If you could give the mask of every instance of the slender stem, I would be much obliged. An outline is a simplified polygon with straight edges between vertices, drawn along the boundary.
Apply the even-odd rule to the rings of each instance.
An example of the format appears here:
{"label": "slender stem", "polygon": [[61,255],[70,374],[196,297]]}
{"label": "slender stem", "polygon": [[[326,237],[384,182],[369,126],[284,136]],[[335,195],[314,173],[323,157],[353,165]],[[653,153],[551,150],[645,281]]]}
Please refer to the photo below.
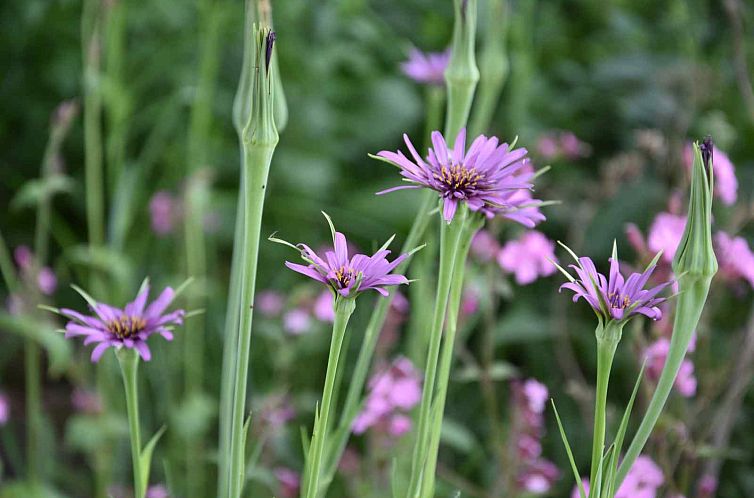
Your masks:
{"label": "slender stem", "polygon": [[432,498],[434,491],[434,485],[441,430],[452,362],[460,308],[462,297],[466,261],[474,235],[484,222],[484,218],[475,215],[475,219],[468,221],[461,235],[453,266],[453,274],[450,290],[445,333],[443,339],[437,387],[432,404],[432,413],[434,417],[430,434],[430,444],[423,476],[421,496],[428,498]]}
{"label": "slender stem", "polygon": [[130,436],[135,498],[144,498],[146,491],[146,483],[142,472],[141,461],[141,445],[138,402],[138,367],[139,357],[137,352],[133,349],[123,348],[117,352],[117,356],[121,370],[125,392]]}
{"label": "slender stem", "polygon": [[417,438],[413,453],[408,497],[416,496],[422,487],[421,479],[429,448],[430,429],[432,401],[443,329],[448,303],[453,273],[453,267],[459,247],[460,238],[467,215],[467,209],[464,205],[459,209],[451,223],[441,222],[440,251],[440,263],[434,312],[430,332],[430,340],[425,368],[424,381],[418,421]]}
{"label": "slender stem", "polygon": [[305,495],[302,488],[302,497],[314,498],[318,496],[323,454],[327,439],[329,415],[331,409],[334,387],[337,376],[337,369],[348,322],[355,308],[355,300],[337,297],[334,304],[335,316],[322,399],[321,404],[312,435],[311,447],[307,460],[306,474],[308,478]]}
{"label": "slender stem", "polygon": [[610,374],[615,353],[620,336],[616,337],[615,332],[617,326],[612,321],[603,327],[601,323],[597,331],[597,382],[595,400],[593,438],[590,481],[593,487],[596,487],[596,477],[599,470],[605,443],[606,423],[606,408],[608,387]]}
{"label": "slender stem", "polygon": [[41,416],[41,389],[40,366],[40,353],[38,345],[32,339],[27,339],[25,346],[25,369],[26,409],[28,414],[27,423],[27,466],[28,480],[34,485],[38,484],[41,476],[39,452],[40,448]]}

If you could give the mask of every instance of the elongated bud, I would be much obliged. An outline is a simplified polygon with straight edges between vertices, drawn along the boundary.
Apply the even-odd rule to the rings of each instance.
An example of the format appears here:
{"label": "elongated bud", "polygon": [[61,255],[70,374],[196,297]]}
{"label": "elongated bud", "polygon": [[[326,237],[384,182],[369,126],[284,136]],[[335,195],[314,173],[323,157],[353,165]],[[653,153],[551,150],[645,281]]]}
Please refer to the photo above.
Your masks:
{"label": "elongated bud", "polygon": [[254,51],[253,63],[250,68],[252,72],[252,79],[250,87],[250,101],[248,105],[248,117],[243,132],[243,142],[250,143],[275,145],[278,140],[278,134],[274,120],[274,99],[275,87],[272,83],[272,79],[270,71],[270,60],[275,39],[275,33],[268,27],[259,27],[255,25],[253,29]]}
{"label": "elongated bud", "polygon": [[717,272],[718,264],[712,247],[711,222],[712,194],[714,185],[713,146],[711,138],[707,136],[701,145],[695,142],[689,205],[686,226],[673,263],[673,269],[677,275],[686,274],[693,276],[711,277]]}
{"label": "elongated bud", "polygon": [[479,72],[475,57],[475,46],[477,11],[477,0],[454,0],[455,18],[453,37],[451,45],[451,57],[445,75],[448,92],[448,111],[446,126],[446,136],[456,136],[460,129],[465,126],[471,106],[476,85],[479,79]]}

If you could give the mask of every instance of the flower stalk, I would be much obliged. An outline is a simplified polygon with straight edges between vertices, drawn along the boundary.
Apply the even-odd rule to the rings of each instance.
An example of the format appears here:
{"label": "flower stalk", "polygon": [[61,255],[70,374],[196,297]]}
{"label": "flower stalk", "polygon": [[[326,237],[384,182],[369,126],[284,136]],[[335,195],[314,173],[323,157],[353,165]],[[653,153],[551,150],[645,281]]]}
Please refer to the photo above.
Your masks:
{"label": "flower stalk", "polygon": [[465,126],[469,115],[477,83],[479,79],[479,71],[476,63],[475,46],[477,8],[477,0],[454,0],[455,20],[450,61],[445,74],[448,98],[448,108],[446,116],[445,137],[455,136],[461,128]]}
{"label": "flower stalk", "polygon": [[226,338],[224,353],[224,365],[228,366],[229,375],[223,379],[221,406],[221,451],[228,451],[221,459],[220,480],[220,496],[237,498],[241,496],[245,479],[244,449],[245,445],[244,417],[247,391],[248,364],[250,352],[251,330],[261,225],[269,167],[278,139],[273,117],[273,87],[271,83],[269,69],[269,57],[275,37],[274,33],[267,27],[253,27],[253,62],[246,68],[254,74],[248,89],[248,118],[241,134],[243,154],[241,177],[243,210],[242,215],[242,233],[235,236],[241,239],[239,264],[242,269],[241,276],[231,294],[237,293],[239,297],[236,302],[231,296],[229,304],[231,308],[237,303],[237,325]]}
{"label": "flower stalk", "polygon": [[316,416],[309,452],[307,456],[304,481],[305,485],[302,488],[302,498],[318,498],[320,489],[320,478],[322,474],[324,450],[328,445],[329,419],[333,403],[333,395],[338,374],[338,366],[348,322],[355,308],[355,299],[336,296],[334,304],[335,316],[321,404]]}
{"label": "flower stalk", "polygon": [[138,370],[139,356],[135,349],[124,348],[117,351],[116,355],[120,366],[126,399],[133,472],[134,492],[135,498],[144,498],[146,491],[146,479],[142,472],[140,457],[141,453],[141,441],[138,402]]}
{"label": "flower stalk", "polygon": [[712,247],[711,224],[712,195],[714,184],[712,142],[709,137],[700,145],[694,143],[694,160],[692,170],[691,188],[687,223],[673,263],[673,269],[678,278],[679,291],[669,352],[654,393],[635,436],[630,445],[616,475],[616,488],[617,490],[646,443],[660,415],[669,396],[706,302],[711,281],[719,267]]}

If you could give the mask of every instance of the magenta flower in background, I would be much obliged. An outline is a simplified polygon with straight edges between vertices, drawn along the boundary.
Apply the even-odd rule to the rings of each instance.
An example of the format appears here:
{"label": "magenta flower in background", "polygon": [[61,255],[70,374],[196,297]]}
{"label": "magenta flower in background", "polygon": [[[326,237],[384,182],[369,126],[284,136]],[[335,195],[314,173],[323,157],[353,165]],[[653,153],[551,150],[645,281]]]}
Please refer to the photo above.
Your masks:
{"label": "magenta flower in background", "polygon": [[697,492],[698,498],[713,498],[716,492],[718,484],[717,480],[714,476],[709,474],[705,474],[699,481],[697,488]]}
{"label": "magenta flower in background", "polygon": [[401,174],[410,185],[398,186],[379,192],[378,195],[403,189],[429,188],[438,192],[443,200],[443,217],[448,224],[453,218],[460,202],[466,203],[471,210],[492,217],[498,214],[505,215],[526,207],[538,205],[540,201],[513,198],[517,190],[531,189],[533,173],[521,173],[528,161],[526,148],[511,149],[507,143],[500,144],[496,137],[489,138],[480,134],[466,151],[466,130],[462,129],[457,136],[452,150],[441,133],[437,131],[432,132],[432,144],[426,161],[420,157],[407,135],[403,137],[414,161],[409,160],[402,152],[380,151],[377,156],[401,169]]}
{"label": "magenta flower in background", "polygon": [[151,335],[158,334],[170,342],[173,338],[172,325],[181,325],[186,311],[181,309],[164,313],[175,297],[175,291],[168,286],[153,303],[146,305],[149,292],[149,285],[145,283],[134,301],[121,309],[102,303],[91,302],[90,308],[95,316],[87,316],[71,309],[60,309],[60,314],[70,319],[66,326],[66,338],[83,336],[85,345],[96,343],[91,356],[92,362],[97,362],[108,348],[112,347],[117,350],[123,347],[136,349],[144,361],[149,361],[152,355],[146,342]]}
{"label": "magenta flower in background", "polygon": [[145,498],[170,498],[168,490],[165,486],[160,484],[161,485],[157,485],[151,486],[147,489],[146,493]]}
{"label": "magenta flower in background", "polygon": [[43,294],[48,295],[52,295],[55,291],[57,287],[57,278],[54,272],[48,267],[42,267],[39,272],[37,276],[37,281],[38,287]]}
{"label": "magenta flower in background", "polygon": [[469,285],[463,291],[460,312],[462,316],[466,317],[475,314],[479,310],[480,300],[480,292],[475,286]]}
{"label": "magenta flower in background", "polygon": [[[647,348],[644,353],[647,361],[646,368],[646,376],[656,382],[659,378],[666,361],[670,348],[670,341],[663,337],[656,341]],[[696,394],[697,384],[697,380],[694,374],[694,366],[691,360],[685,359],[682,363],[674,384],[675,387],[682,396],[687,397],[691,397]]]}
{"label": "magenta flower in background", "polygon": [[401,64],[402,71],[410,78],[419,83],[435,85],[445,85],[444,73],[450,60],[450,50],[437,53],[424,53],[413,47],[409,53],[409,59]]}
{"label": "magenta flower in background", "polygon": [[[732,162],[726,154],[714,145],[712,158],[714,175],[714,193],[724,204],[729,206],[734,204],[737,199],[738,182],[735,173],[735,167]],[[685,166],[689,172],[693,164],[693,147],[691,143],[687,143],[684,148],[683,155]]]}
{"label": "magenta flower in background", "polygon": [[548,493],[561,474],[556,465],[548,460],[540,459],[536,459],[528,465],[524,471],[517,477],[517,486],[524,491],[534,494],[543,494]]}
{"label": "magenta flower in background", "polygon": [[662,212],[657,215],[650,227],[647,242],[648,249],[655,253],[662,251],[662,259],[668,263],[672,262],[681,239],[685,228],[686,220],[686,216],[680,216],[665,212]]}
{"label": "magenta flower in background", "polygon": [[[616,492],[614,498],[656,498],[658,489],[664,484],[665,479],[662,471],[658,465],[649,457],[642,455],[637,458],[620,487]],[[582,482],[587,495],[589,492],[589,479],[583,479]],[[571,493],[571,498],[578,498],[580,495],[576,485]]]}
{"label": "magenta flower in background", "polygon": [[23,271],[28,271],[32,269],[34,259],[33,254],[30,248],[26,245],[22,245],[16,247],[13,252],[15,261],[17,266]]}
{"label": "magenta flower in background", "polygon": [[46,295],[52,295],[55,291],[57,287],[57,278],[53,270],[46,266],[42,267],[37,270],[34,254],[27,245],[22,245],[15,248],[13,252],[14,259],[21,273],[27,281],[34,282],[39,291]]}
{"label": "magenta flower in background", "polygon": [[328,323],[332,323],[335,319],[334,302],[334,297],[331,291],[325,290],[317,298],[314,304],[313,312],[315,317],[320,321]]}
{"label": "magenta flower in background", "polygon": [[10,401],[8,397],[4,392],[0,392],[0,426],[6,425],[10,418]]}
{"label": "magenta flower in background", "polygon": [[178,220],[179,214],[178,200],[173,195],[168,192],[163,190],[154,194],[150,200],[149,205],[149,209],[152,229],[157,235],[164,236],[170,234],[174,229],[174,227]]}
{"label": "magenta flower in background", "polygon": [[575,279],[561,267],[562,272],[568,277],[569,281],[561,286],[560,290],[566,289],[574,291],[573,302],[583,297],[602,320],[627,320],[639,314],[644,315],[654,320],[659,320],[663,314],[658,306],[667,298],[657,298],[658,294],[673,282],[669,281],[647,290],[643,289],[656,267],[654,262],[642,273],[633,273],[626,279],[620,274],[619,263],[615,255],[609,259],[610,263],[609,278],[598,272],[592,260],[586,256],[577,258],[578,265],[568,265],[577,273],[578,279]]}
{"label": "magenta flower in background", "polygon": [[406,357],[398,357],[388,367],[377,372],[369,381],[369,393],[362,412],[355,418],[352,429],[355,434],[362,434],[369,428],[374,426],[393,437],[398,437],[411,430],[411,419],[406,416],[410,411],[421,400],[421,377],[411,362]]}
{"label": "magenta flower in background", "polygon": [[719,263],[719,271],[721,275],[730,280],[745,279],[754,289],[754,256],[746,240],[741,237],[733,237],[724,232],[720,231],[715,234],[714,239],[715,250]]}
{"label": "magenta flower in background", "polygon": [[90,390],[79,388],[75,388],[71,396],[71,402],[76,412],[91,415],[99,414],[103,412],[102,400],[96,392]]}
{"label": "magenta flower in background", "polygon": [[552,131],[544,134],[539,137],[536,147],[539,155],[546,160],[550,160],[562,157],[573,160],[589,156],[591,149],[589,145],[579,139],[573,132],[567,131]]}
{"label": "magenta flower in background", "polygon": [[300,485],[300,476],[298,472],[286,467],[278,467],[273,470],[276,479],[277,479],[280,491],[280,498],[295,498],[298,496]]}
{"label": "magenta flower in background", "polygon": [[520,285],[530,284],[540,277],[548,276],[554,273],[556,269],[552,262],[557,260],[554,254],[554,243],[539,231],[531,230],[522,234],[518,239],[510,241],[504,245],[497,255],[497,261],[502,269],[515,275],[516,282]]}
{"label": "magenta flower in background", "polygon": [[285,299],[281,293],[271,290],[264,290],[255,297],[255,310],[257,310],[263,315],[269,317],[274,317],[279,315],[282,311],[284,307]]}
{"label": "magenta flower in background", "polygon": [[[410,254],[402,254],[390,262],[385,258],[392,252],[386,249],[392,238],[372,256],[357,254],[349,258],[346,238],[342,233],[336,232],[328,216],[327,218],[331,227],[334,250],[327,251],[324,258],[319,257],[306,243],[293,246],[301,252],[302,258],[310,264],[307,266],[286,261],[285,265],[290,269],[323,283],[339,295],[343,297],[355,297],[362,292],[372,289],[387,297],[388,293],[385,287],[410,283],[405,276],[390,273]],[[281,242],[279,239],[271,239]]]}
{"label": "magenta flower in background", "polygon": [[285,331],[293,335],[300,335],[310,330],[311,326],[311,317],[308,310],[298,307],[300,308],[295,308],[285,313],[283,317],[283,327]]}
{"label": "magenta flower in background", "polygon": [[500,249],[500,245],[496,238],[487,230],[482,229],[475,234],[472,240],[470,250],[472,255],[481,262],[486,262],[493,261],[495,257]]}

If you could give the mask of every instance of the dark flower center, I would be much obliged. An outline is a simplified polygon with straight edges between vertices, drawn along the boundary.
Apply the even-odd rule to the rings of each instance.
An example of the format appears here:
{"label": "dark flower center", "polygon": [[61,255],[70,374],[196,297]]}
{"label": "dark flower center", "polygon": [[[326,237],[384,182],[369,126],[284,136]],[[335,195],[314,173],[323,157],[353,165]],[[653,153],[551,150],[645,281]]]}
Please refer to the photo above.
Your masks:
{"label": "dark flower center", "polygon": [[631,304],[631,299],[627,296],[614,292],[608,294],[608,304],[614,309],[624,309],[628,308]]}
{"label": "dark flower center", "polygon": [[341,288],[345,288],[349,286],[352,281],[356,279],[357,273],[352,269],[344,266],[335,271],[335,278]]}
{"label": "dark flower center", "polygon": [[143,318],[132,316],[121,316],[120,318],[110,321],[106,324],[109,331],[119,339],[124,339],[131,338],[146,328],[146,322]]}
{"label": "dark flower center", "polygon": [[479,180],[482,179],[482,175],[477,172],[475,168],[468,169],[463,165],[458,164],[449,167],[445,166],[442,167],[439,174],[435,172],[434,178],[443,183],[449,193],[463,192],[468,189],[476,187]]}

